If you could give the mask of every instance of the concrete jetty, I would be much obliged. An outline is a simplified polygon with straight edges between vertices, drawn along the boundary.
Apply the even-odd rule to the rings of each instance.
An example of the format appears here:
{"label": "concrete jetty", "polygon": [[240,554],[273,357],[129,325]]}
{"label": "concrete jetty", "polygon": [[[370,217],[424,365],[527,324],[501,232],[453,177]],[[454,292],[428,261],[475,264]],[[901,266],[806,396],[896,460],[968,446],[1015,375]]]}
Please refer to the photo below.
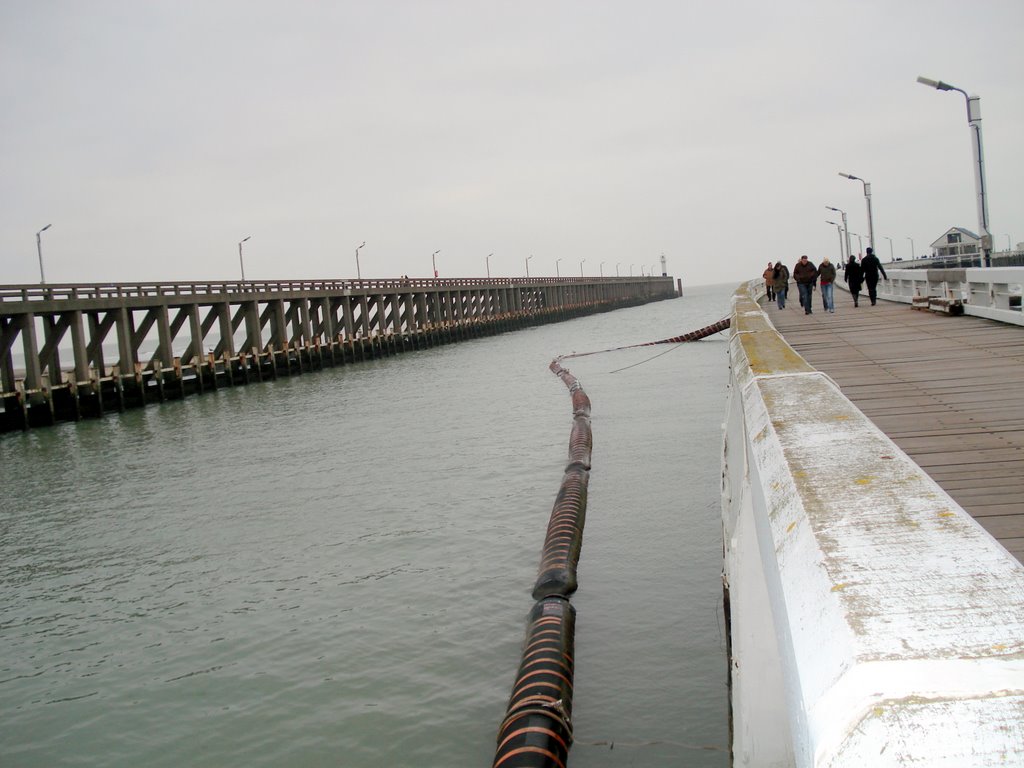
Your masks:
{"label": "concrete jetty", "polygon": [[672,277],[631,278],[418,279],[116,284],[0,285],[0,432],[49,425],[199,393],[459,340],[677,296]]}
{"label": "concrete jetty", "polygon": [[[840,304],[835,315],[759,305],[759,281],[741,287],[733,299],[730,390],[723,463],[724,576],[728,617],[734,765],[759,766],[996,766],[1024,762],[1024,565],[989,533],[985,520],[1013,516],[992,489],[977,520],[929,472],[945,473],[961,482],[974,473],[980,486],[997,481],[986,469],[998,464],[998,483],[1008,482],[1017,460],[1012,456],[1024,425],[1005,423],[998,448],[970,423],[974,413],[1004,410],[1014,398],[999,393],[984,337],[1023,333],[1019,327],[985,321],[987,330],[957,324],[975,319],[941,313],[945,300],[921,317],[943,324],[946,334],[974,336],[978,358],[958,356],[952,343],[945,365],[927,352],[938,327],[916,328],[911,293],[905,303],[856,309]],[[929,394],[913,394],[901,388],[913,380],[938,382]],[[966,452],[958,459],[935,443],[945,433]],[[911,450],[905,450],[865,414],[872,411]],[[1007,381],[1012,387],[1020,363],[1003,354]],[[941,401],[965,407],[964,418],[951,421]],[[1014,312],[1004,290],[990,295],[1007,306],[987,310]],[[936,298],[951,299],[948,286],[938,286]],[[917,463],[909,451],[917,449],[927,468]]]}

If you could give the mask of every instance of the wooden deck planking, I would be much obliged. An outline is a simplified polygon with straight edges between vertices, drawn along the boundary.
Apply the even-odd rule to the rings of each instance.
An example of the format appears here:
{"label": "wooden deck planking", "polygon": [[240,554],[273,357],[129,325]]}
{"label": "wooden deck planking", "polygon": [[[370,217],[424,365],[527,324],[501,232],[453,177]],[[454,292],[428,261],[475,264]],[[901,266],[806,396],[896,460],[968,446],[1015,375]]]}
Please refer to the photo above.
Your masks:
{"label": "wooden deck planking", "polygon": [[848,296],[837,291],[837,311],[833,314],[822,312],[818,295],[813,314],[807,316],[795,301],[782,310],[770,304],[765,312],[791,345],[812,365],[831,377],[846,395],[1011,553],[1024,563],[1024,328],[967,316],[951,317],[911,309],[908,305],[881,301],[873,308],[865,299],[856,310]]}

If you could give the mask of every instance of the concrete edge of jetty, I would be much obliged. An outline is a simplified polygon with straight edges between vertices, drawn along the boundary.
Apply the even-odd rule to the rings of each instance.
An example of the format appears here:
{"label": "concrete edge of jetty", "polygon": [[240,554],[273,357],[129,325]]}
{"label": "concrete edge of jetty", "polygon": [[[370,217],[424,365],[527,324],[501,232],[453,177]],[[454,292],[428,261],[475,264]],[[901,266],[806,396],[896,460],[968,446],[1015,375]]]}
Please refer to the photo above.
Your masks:
{"label": "concrete edge of jetty", "polygon": [[730,389],[724,433],[722,497],[725,595],[729,630],[732,748],[734,765],[859,766],[1018,764],[1024,760],[1024,567],[843,395],[834,381],[811,366],[785,342],[757,302],[764,284],[754,280],[735,291],[731,313]]}

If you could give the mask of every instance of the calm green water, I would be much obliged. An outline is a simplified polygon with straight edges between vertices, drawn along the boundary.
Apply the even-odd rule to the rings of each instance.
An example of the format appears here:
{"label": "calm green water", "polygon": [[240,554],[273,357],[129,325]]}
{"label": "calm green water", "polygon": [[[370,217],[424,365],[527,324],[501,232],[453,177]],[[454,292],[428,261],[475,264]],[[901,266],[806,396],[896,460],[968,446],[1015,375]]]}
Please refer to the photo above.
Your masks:
{"label": "calm green water", "polygon": [[[571,414],[569,392],[547,367],[554,356],[663,338],[711,323],[727,313],[732,286],[690,290],[685,298],[159,406],[110,418],[0,437],[0,764],[7,766],[488,766],[518,663],[544,531],[566,460]],[[724,336],[694,344],[650,347],[565,361],[593,402],[594,451],[577,607],[574,768],[605,766],[727,766],[727,708],[720,570],[720,432],[728,371]]]}

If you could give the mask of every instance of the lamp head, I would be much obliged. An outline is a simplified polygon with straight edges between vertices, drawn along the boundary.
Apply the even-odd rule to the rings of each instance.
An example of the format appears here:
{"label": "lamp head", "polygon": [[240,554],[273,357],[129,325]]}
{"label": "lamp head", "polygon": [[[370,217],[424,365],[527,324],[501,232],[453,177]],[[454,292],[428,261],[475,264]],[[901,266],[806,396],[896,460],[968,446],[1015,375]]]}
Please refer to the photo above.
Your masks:
{"label": "lamp head", "polygon": [[862,180],[858,177],[854,176],[854,175],[842,172],[839,172],[838,176],[839,175],[846,178],[853,180]]}
{"label": "lamp head", "polygon": [[251,236],[247,236],[239,242],[241,243],[240,244],[245,242],[250,239]]}
{"label": "lamp head", "polygon": [[921,76],[917,76],[917,82],[927,86],[932,87],[938,90],[953,90],[955,87],[946,83]]}

